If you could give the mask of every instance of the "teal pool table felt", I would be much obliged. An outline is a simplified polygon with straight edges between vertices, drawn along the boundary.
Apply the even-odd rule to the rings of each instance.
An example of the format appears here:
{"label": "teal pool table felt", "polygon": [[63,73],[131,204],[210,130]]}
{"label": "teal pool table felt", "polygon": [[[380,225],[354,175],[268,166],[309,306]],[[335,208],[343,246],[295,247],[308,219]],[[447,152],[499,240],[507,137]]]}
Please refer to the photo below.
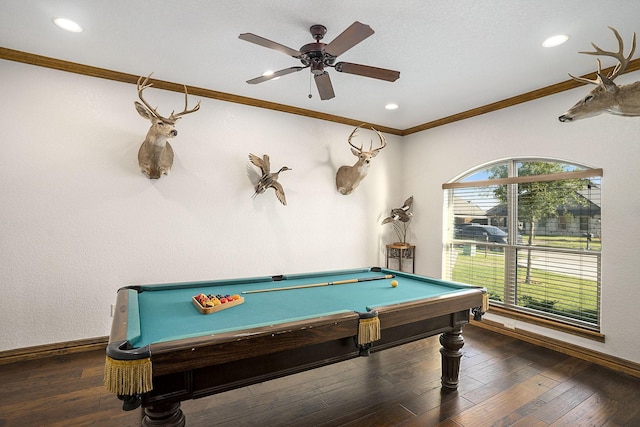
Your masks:
{"label": "teal pool table felt", "polygon": [[[129,309],[127,327],[127,338],[134,347],[139,348],[153,343],[248,329],[347,312],[364,313],[375,308],[425,299],[460,291],[464,286],[396,272],[387,270],[377,271],[364,269],[340,272],[287,275],[284,280],[274,281],[269,277],[169,284],[138,286],[143,291],[129,290]],[[239,294],[245,298],[244,303],[231,308],[209,314],[201,314],[192,303],[191,298],[199,293],[228,295]],[[382,277],[387,274],[396,274],[395,278],[287,290],[242,294],[246,291],[332,282],[360,278]],[[398,286],[392,288],[390,280],[397,280]]]}

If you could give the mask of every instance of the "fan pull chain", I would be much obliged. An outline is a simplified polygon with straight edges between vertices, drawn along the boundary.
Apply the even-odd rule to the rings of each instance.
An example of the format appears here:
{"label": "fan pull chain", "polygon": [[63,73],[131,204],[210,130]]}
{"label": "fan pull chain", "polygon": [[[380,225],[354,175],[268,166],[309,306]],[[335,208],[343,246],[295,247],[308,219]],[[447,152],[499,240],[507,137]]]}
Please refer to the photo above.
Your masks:
{"label": "fan pull chain", "polygon": [[309,73],[309,93],[308,98],[311,99],[312,97],[312,76],[311,78],[312,73]]}

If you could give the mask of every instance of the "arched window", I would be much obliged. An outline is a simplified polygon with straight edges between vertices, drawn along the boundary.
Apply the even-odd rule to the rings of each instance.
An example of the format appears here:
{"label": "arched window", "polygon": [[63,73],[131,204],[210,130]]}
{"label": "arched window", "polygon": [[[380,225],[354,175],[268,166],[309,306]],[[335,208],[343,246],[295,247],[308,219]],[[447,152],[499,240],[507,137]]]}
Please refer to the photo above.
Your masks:
{"label": "arched window", "polygon": [[601,188],[602,170],[552,159],[535,158],[503,160],[479,167],[443,185],[447,209],[445,217],[446,243],[444,251],[443,278],[487,287],[491,305],[588,329],[598,331],[600,324],[600,275],[602,240],[601,229]]}

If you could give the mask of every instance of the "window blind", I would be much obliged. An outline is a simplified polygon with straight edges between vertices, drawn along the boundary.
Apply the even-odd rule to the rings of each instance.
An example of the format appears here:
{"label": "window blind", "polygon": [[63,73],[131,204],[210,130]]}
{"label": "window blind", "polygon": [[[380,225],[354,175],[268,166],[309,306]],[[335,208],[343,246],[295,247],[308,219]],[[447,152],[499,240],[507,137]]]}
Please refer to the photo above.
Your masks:
{"label": "window blind", "polygon": [[[448,214],[445,219],[447,232],[444,259],[444,278],[486,287],[491,303],[509,309],[599,331],[601,278],[600,274],[602,239],[601,185],[602,169],[583,168],[557,161],[524,161],[514,160],[476,170],[459,181],[443,184]],[[554,173],[534,173],[549,170]]]}

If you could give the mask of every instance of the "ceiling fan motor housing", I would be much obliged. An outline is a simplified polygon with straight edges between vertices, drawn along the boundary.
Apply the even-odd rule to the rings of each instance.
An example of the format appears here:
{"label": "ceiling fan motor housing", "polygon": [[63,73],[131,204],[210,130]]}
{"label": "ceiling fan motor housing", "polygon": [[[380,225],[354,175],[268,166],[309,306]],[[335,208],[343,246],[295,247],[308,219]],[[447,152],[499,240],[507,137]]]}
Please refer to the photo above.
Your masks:
{"label": "ceiling fan motor housing", "polygon": [[310,66],[312,73],[317,75],[324,73],[324,66],[332,66],[337,58],[329,54],[324,51],[326,44],[319,42],[315,43],[310,43],[303,46],[298,50],[301,52],[300,60],[304,66]]}

